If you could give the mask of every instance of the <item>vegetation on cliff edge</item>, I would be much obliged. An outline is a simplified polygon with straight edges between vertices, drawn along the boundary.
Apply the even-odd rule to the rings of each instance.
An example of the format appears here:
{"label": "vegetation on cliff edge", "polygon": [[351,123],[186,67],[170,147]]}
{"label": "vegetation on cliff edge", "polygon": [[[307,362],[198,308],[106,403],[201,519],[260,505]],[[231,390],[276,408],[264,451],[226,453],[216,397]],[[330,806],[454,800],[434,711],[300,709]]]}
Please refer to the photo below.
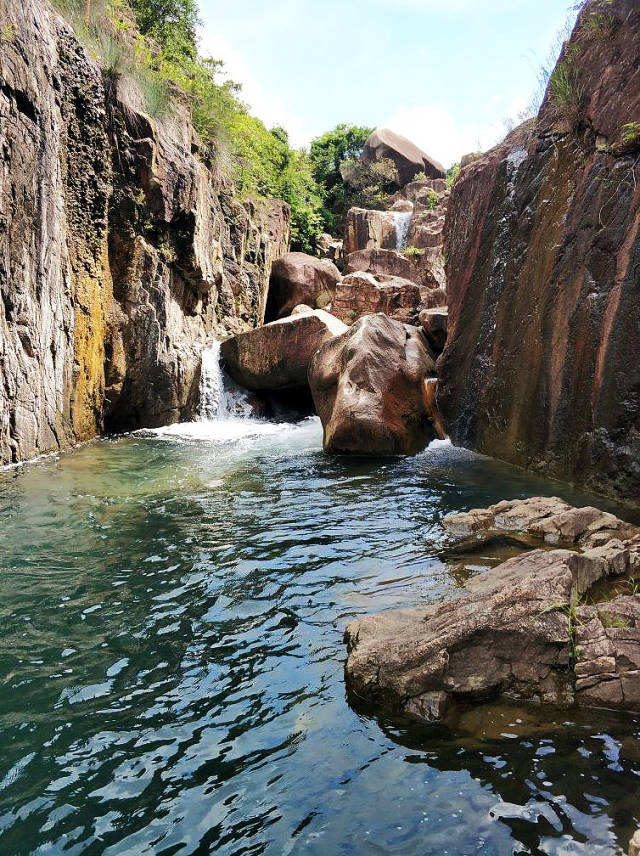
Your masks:
{"label": "vegetation on cliff edge", "polygon": [[200,157],[213,164],[231,181],[238,195],[279,198],[289,203],[292,215],[291,249],[313,253],[317,236],[323,231],[341,231],[349,207],[375,208],[397,188],[397,174],[391,161],[367,166],[358,160],[372,128],[342,124],[313,140],[309,149],[291,147],[286,130],[280,127],[268,129],[261,120],[250,114],[248,106],[242,101],[240,85],[228,79],[221,61],[198,54],[197,33],[200,22],[196,0],[52,0],[102,67],[108,91],[115,93],[120,79],[129,78],[144,99],[146,112],[156,120],[171,112],[174,99],[186,95],[200,143]]}

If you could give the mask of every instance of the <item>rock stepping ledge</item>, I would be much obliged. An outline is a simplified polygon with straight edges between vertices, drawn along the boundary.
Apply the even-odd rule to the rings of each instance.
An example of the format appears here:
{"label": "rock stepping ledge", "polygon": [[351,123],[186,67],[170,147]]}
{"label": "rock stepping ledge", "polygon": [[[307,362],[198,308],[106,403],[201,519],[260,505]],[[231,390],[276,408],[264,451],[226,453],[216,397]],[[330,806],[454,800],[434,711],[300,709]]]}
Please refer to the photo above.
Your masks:
{"label": "rock stepping ledge", "polygon": [[640,711],[640,529],[594,507],[575,508],[557,498],[538,497],[511,501],[444,518],[443,524],[451,550],[485,545],[504,536],[521,540],[525,552],[470,580],[463,595],[452,601],[384,612],[351,622],[345,632],[348,654],[345,673],[348,690],[357,697],[399,715],[425,721],[442,720],[454,716],[456,704],[504,699],[526,700],[568,707],[574,705]]}

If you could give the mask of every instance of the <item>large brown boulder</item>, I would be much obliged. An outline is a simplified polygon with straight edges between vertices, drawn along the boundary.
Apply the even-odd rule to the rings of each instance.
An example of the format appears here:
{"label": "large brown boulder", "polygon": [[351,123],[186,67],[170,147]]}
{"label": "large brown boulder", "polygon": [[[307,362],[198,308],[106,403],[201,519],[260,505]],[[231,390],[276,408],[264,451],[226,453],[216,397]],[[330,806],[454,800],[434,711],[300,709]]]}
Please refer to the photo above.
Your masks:
{"label": "large brown boulder", "polygon": [[428,249],[415,253],[405,253],[392,249],[372,248],[353,252],[348,256],[345,270],[345,274],[363,271],[377,275],[387,275],[402,278],[430,288],[446,288],[446,276],[444,270],[444,260],[439,248],[433,249]]}
{"label": "large brown boulder", "polygon": [[[575,509],[556,498],[535,497],[529,500],[507,502],[444,519],[449,530],[476,535],[492,525],[494,532],[532,534],[540,538],[547,522],[547,532],[565,532],[568,544],[580,540],[583,550],[539,549],[519,555],[488,571],[471,578],[464,595],[446,604],[433,604],[366,617],[349,624],[346,633],[349,655],[346,670],[347,685],[358,695],[401,714],[428,720],[445,718],[453,701],[486,701],[501,696],[565,705],[570,704],[636,710],[640,708],[640,595],[632,593],[628,580],[640,570],[640,538],[635,527],[597,509]],[[596,533],[608,536],[601,546],[593,546]],[[590,606],[577,606],[587,596],[596,601]],[[636,532],[624,541],[611,534]]]}
{"label": "large brown boulder", "polygon": [[406,324],[414,322],[423,305],[428,289],[402,278],[382,275],[376,278],[372,274],[361,271],[346,275],[336,288],[331,310],[334,315],[349,326],[362,316],[378,313],[383,313]]}
{"label": "large brown boulder", "polygon": [[434,364],[420,331],[379,313],[360,318],[348,331],[323,345],[315,354],[309,366],[309,382],[316,409],[324,427],[324,449],[331,452],[370,455],[413,454],[424,448],[437,435],[426,410],[423,392],[426,378],[434,374]]}
{"label": "large brown boulder", "polygon": [[517,129],[500,145],[466,165],[452,189],[445,228],[449,322],[448,344],[439,362],[439,401],[452,441],[499,458],[593,487],[600,492],[637,499],[640,494],[640,303],[638,293],[640,262],[640,184],[637,165],[640,137],[629,132],[630,117],[640,117],[640,6],[636,0],[615,0],[607,6],[608,38],[594,36],[593,27],[603,20],[598,3],[588,3],[581,15],[559,70],[570,77],[572,91],[583,95],[568,105],[549,92],[537,120]]}
{"label": "large brown boulder", "polygon": [[442,165],[423,151],[408,139],[387,129],[380,128],[373,131],[366,141],[361,158],[364,163],[371,164],[387,159],[392,160],[397,169],[401,186],[408,184],[419,173],[424,172],[428,179],[445,178],[445,171]]}
{"label": "large brown boulder", "polygon": [[225,341],[221,347],[221,353],[225,361],[227,371],[235,381],[250,390],[265,391],[304,387],[307,383],[307,372],[312,355],[325,343],[347,331],[347,326],[323,310],[309,310],[233,337]]}
{"label": "large brown boulder", "polygon": [[359,250],[374,248],[397,249],[401,242],[397,227],[402,221],[402,212],[383,211],[364,209],[355,207],[350,209],[347,215],[344,243],[344,252],[346,256]]}
{"label": "large brown boulder", "polygon": [[549,609],[550,604],[570,605],[573,581],[572,562],[579,557],[570,551],[538,551],[515,558],[471,580],[468,594],[450,602],[384,612],[359,619],[348,625],[345,636],[349,653],[345,672],[348,689],[361,697],[400,714],[428,720],[444,719],[453,700],[486,701],[502,694],[525,699],[537,698],[555,704],[573,702],[569,615],[559,608]]}
{"label": "large brown boulder", "polygon": [[336,284],[342,279],[339,271],[329,258],[319,258],[298,252],[293,252],[285,255],[275,261],[272,267],[265,317],[267,323],[290,314],[292,309],[299,304],[305,304],[315,308],[323,309],[332,299]]}

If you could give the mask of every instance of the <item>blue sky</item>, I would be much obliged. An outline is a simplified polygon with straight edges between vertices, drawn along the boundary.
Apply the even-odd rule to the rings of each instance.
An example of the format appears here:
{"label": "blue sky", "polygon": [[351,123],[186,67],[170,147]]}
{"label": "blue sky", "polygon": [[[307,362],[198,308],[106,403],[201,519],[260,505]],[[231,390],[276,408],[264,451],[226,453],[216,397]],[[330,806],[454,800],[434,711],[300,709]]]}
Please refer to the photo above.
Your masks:
{"label": "blue sky", "polygon": [[230,77],[243,84],[244,99],[267,125],[284,124],[294,145],[303,145],[340,122],[389,127],[409,137],[448,166],[468,151],[488,147],[504,135],[504,120],[517,114],[530,100],[536,85],[537,74],[573,4],[568,0],[325,0],[201,0],[201,53],[225,60]]}

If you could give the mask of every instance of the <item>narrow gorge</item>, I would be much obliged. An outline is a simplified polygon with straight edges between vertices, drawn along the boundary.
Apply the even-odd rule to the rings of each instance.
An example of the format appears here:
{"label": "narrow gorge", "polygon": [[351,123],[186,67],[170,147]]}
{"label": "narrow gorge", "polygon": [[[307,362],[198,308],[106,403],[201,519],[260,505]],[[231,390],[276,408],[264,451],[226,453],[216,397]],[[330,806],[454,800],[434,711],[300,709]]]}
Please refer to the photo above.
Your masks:
{"label": "narrow gorge", "polygon": [[[411,80],[390,89],[377,68],[359,78],[362,117],[371,88],[379,116],[413,117],[415,137],[389,127],[340,124],[301,147],[279,122],[267,129],[209,49],[224,45],[225,21],[236,20],[230,64],[247,73],[253,26],[271,46],[269,74],[279,65],[274,48],[303,21],[320,43],[341,16],[276,3],[268,15],[241,0],[236,8],[187,0],[0,0],[0,721],[0,854],[49,854],[354,854],[639,856],[640,848],[640,571],[640,8],[635,0],[589,0],[570,7],[570,28],[542,72],[540,100],[494,146],[441,162],[431,153],[453,148],[454,127],[441,107],[409,108]],[[370,4],[349,57],[326,47],[342,71],[397,23],[419,20],[425,32],[452,16],[460,27],[456,63],[464,65],[464,95],[452,64],[447,64],[449,96],[468,106],[486,78],[473,66],[460,9],[411,7],[393,15]],[[518,22],[553,18],[543,1],[501,10],[483,1],[465,13],[477,29],[507,21],[522,53],[531,35]],[[317,55],[291,43],[286,69],[303,90]],[[266,97],[267,70],[259,86],[248,77],[247,98],[281,110],[278,97]],[[343,99],[327,87],[310,98],[319,117]],[[434,45],[406,56],[424,76]]]}

